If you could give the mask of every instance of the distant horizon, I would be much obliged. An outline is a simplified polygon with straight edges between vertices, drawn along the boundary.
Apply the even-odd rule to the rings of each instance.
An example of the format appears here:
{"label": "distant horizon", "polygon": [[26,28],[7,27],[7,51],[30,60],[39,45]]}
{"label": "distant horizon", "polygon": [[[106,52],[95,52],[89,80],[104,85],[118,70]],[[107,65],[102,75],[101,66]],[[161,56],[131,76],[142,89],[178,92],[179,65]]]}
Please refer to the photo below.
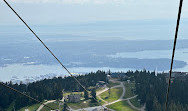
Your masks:
{"label": "distant horizon", "polygon": [[[105,67],[124,68],[122,67],[131,68],[144,68],[153,69],[160,66],[159,70],[168,69],[171,57],[171,50],[173,43],[174,33],[176,26],[177,13],[179,1],[173,1],[169,0],[165,1],[160,0],[158,1],[153,0],[149,1],[145,0],[136,1],[118,0],[61,0],[63,1],[56,0],[52,1],[48,0],[35,0],[31,1],[27,0],[14,0],[16,1],[7,0],[10,4],[43,41],[54,50],[57,55],[64,61],[67,67]],[[0,51],[3,52],[0,56],[0,66],[4,64],[18,64],[37,63],[34,65],[47,64],[52,65],[54,62],[52,58],[48,54],[41,46],[33,35],[7,6],[3,1],[0,1],[0,13],[2,16],[0,19]],[[188,45],[187,43],[188,39],[188,7],[183,7],[178,37],[177,50],[177,55],[175,59],[176,63],[176,68],[180,70],[186,70],[188,61],[187,56]],[[20,66],[20,68],[24,68],[24,66]],[[188,3],[186,0],[184,4]]]}
{"label": "distant horizon", "polygon": [[[69,25],[67,26],[76,25],[88,25],[97,24],[104,23],[108,23],[110,24],[114,22],[117,23],[125,22],[129,24],[132,23],[135,25],[135,24],[140,23],[138,24],[142,23],[143,24],[148,22],[151,23],[156,24],[161,22],[162,23],[172,23],[176,24],[176,20],[177,22],[176,18],[168,18],[164,19],[137,19],[133,20],[135,19],[119,20],[100,20],[90,21],[74,22],[69,22],[53,24],[49,23],[42,24],[38,23],[34,23],[26,22],[31,26],[60,26],[65,25],[65,26]],[[26,26],[19,20],[17,20],[17,23],[19,24],[17,24],[1,23],[0,26]],[[180,22],[180,26],[182,22],[184,22],[188,23],[188,17],[186,18],[181,18]]]}
{"label": "distant horizon", "polygon": [[[86,37],[94,39],[99,39],[99,40],[103,38],[107,40],[109,39],[118,40],[173,40],[174,36],[174,33],[176,25],[176,20],[174,19],[166,19],[164,20],[128,20],[108,21],[88,22],[82,23],[60,24],[53,24],[55,25],[50,24],[46,24],[40,25],[41,24],[35,25],[30,25],[30,23],[28,23],[31,27],[37,34],[42,35],[53,35],[57,36],[66,35],[70,35],[77,36],[76,38],[82,37],[80,39],[84,37],[86,38]],[[23,34],[27,34],[31,35],[31,34],[28,29],[23,25],[25,24],[14,25],[16,24],[9,25],[11,24],[3,25],[1,23],[0,28],[0,33],[9,35],[10,34],[17,34],[17,36],[22,36]],[[180,23],[180,30],[178,36],[178,40],[183,40],[188,39],[188,32],[186,31],[188,28],[188,20],[186,19],[182,19]]]}
{"label": "distant horizon", "polygon": [[[106,21],[129,20],[144,20],[167,19],[177,19],[177,13],[179,1],[163,0],[157,0],[159,1],[153,0],[148,1],[146,0],[140,0],[138,1],[134,0],[130,1],[124,0],[69,0],[52,0],[54,1],[48,0],[16,0],[12,1],[8,0],[6,1],[22,16],[25,21],[31,25],[34,24],[56,24],[77,23],[101,21]],[[0,24],[22,24],[10,9],[6,5],[3,1],[0,1],[0,12],[2,16],[0,19]],[[182,10],[182,19],[188,19],[188,9],[185,4],[188,4],[188,1],[184,1],[185,6]]]}

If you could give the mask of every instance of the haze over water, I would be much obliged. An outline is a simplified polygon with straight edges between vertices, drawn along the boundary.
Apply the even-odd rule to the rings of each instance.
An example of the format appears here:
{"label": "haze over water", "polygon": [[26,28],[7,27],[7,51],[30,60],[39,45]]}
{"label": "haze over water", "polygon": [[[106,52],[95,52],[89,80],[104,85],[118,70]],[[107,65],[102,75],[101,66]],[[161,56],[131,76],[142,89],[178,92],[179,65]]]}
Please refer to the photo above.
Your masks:
{"label": "haze over water", "polygon": [[[171,50],[173,41],[167,38],[160,38],[166,36],[173,38],[173,29],[169,26],[173,26],[173,22],[166,21],[166,26],[164,21],[155,21],[157,22],[149,21],[115,21],[113,22],[102,22],[86,24],[81,24],[61,26],[31,26],[38,32],[40,37],[68,68],[71,72],[76,73],[84,74],[92,71],[103,70],[119,71],[138,70],[146,69],[152,71],[156,70],[161,71],[168,71],[170,67],[170,62],[172,50]],[[0,54],[1,60],[0,76],[1,80],[6,81],[10,80],[37,79],[68,75],[59,65],[51,55],[47,51],[24,26],[7,26],[3,28],[1,26],[1,45],[0,49],[2,53]],[[188,40],[186,40],[184,36],[188,35],[186,31],[180,31],[180,36],[177,47],[175,58],[174,70],[179,71],[188,71],[188,65],[187,67],[188,59],[187,60],[188,53]],[[185,28],[187,28],[187,22],[183,20]],[[161,66],[162,63],[165,66]],[[7,33],[12,31],[12,33]]]}
{"label": "haze over water", "polygon": [[[102,70],[121,71],[146,69],[152,71],[156,70],[161,71],[168,71],[170,67],[170,62],[175,28],[177,15],[178,1],[161,1],[163,0],[149,2],[144,0],[136,1],[127,1],[121,0],[111,1],[101,0],[100,2],[92,1],[83,1],[81,0],[76,2],[72,1],[68,2],[64,1],[60,2],[56,1],[50,2],[48,0],[26,1],[16,0],[11,3],[31,27],[47,45],[52,50],[71,72],[84,74],[91,71]],[[58,75],[64,76],[68,74],[59,66],[55,60],[31,33],[1,1],[2,6],[0,12],[3,17],[0,18],[0,81],[8,81],[12,79],[16,80],[33,79],[37,80],[43,78],[49,78]],[[177,48],[174,65],[174,70],[179,71],[188,71],[188,65],[187,67],[188,45],[188,20],[187,10],[186,6],[182,12],[182,19],[180,25]],[[186,1],[183,3],[186,5]]]}

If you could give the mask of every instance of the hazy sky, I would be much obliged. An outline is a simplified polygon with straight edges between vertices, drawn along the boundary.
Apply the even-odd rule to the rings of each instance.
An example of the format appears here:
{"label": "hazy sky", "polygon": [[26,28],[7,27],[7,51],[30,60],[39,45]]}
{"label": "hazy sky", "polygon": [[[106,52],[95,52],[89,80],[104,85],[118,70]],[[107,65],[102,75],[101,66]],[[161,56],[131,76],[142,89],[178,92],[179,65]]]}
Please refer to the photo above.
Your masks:
{"label": "hazy sky", "polygon": [[[22,16],[24,20],[30,24],[54,24],[77,23],[83,23],[99,21],[130,20],[141,20],[148,19],[152,20],[157,19],[177,19],[177,11],[179,3],[179,0],[7,0],[18,13]],[[21,24],[21,23],[12,11],[7,7],[5,3],[1,0],[0,3],[0,25],[11,24]],[[185,0],[182,13],[182,18],[188,18],[188,1]]]}

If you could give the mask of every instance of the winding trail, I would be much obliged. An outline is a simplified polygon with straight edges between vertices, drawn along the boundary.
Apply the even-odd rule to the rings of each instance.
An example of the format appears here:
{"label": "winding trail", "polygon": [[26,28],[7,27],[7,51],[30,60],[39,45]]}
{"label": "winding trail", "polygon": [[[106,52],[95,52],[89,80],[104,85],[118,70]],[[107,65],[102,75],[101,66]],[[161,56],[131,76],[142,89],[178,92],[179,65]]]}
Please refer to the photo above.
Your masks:
{"label": "winding trail", "polygon": [[[126,89],[123,82],[116,81],[120,83],[120,85],[114,86],[110,88],[113,88],[122,87],[123,89],[123,90],[122,94],[118,100],[108,103],[108,102],[104,100],[99,96],[98,95],[102,94],[103,92],[108,91],[109,88],[107,87],[106,87],[102,90],[97,92],[97,94],[96,94],[100,99],[106,103],[103,105],[103,107],[108,108],[106,106],[116,103],[122,101],[127,101],[130,106],[134,109],[140,111],[145,111],[144,108],[145,110],[145,106],[141,107],[143,108],[138,108],[133,105],[130,101],[130,99],[136,98],[138,96],[136,95],[125,99],[123,98],[126,92]],[[94,106],[96,107],[92,107],[84,108],[84,110],[89,111],[101,111],[101,106]],[[84,111],[81,109],[77,109],[79,110],[73,110],[76,111]],[[108,109],[111,111],[115,111],[116,110]],[[114,79],[113,82],[116,82]]]}
{"label": "winding trail", "polygon": [[[110,88],[106,87],[102,90],[96,92],[96,94],[98,97],[100,99],[106,103],[103,105],[106,109],[107,107],[105,106],[111,105],[118,102],[123,101],[127,101],[127,102],[131,107],[132,108],[138,111],[145,111],[145,104],[143,107],[139,108],[133,105],[130,101],[130,99],[136,98],[137,96],[137,95],[124,99],[123,97],[125,96],[126,90],[125,85],[124,87],[124,82],[122,82],[115,80],[109,80],[115,83],[116,82],[117,84],[117,82],[121,84],[119,85],[118,85],[111,87],[111,89],[113,88],[122,87],[123,91],[119,99],[109,103],[101,98],[102,97],[98,96],[106,91],[110,90],[108,89]],[[83,109],[86,111],[101,111],[100,108],[101,110],[101,106],[96,106],[94,107],[90,107],[81,109],[73,110],[73,109],[69,107],[69,110],[72,111],[83,111]],[[44,103],[45,105],[51,103],[57,101],[55,100],[49,100],[51,101],[46,101],[48,102]],[[39,111],[45,106],[43,105],[42,105],[36,110]],[[109,109],[110,111],[114,111],[115,110]],[[63,101],[63,100],[64,99],[60,100]]]}
{"label": "winding trail", "polygon": [[97,96],[108,90],[109,88],[106,86],[103,90],[97,91],[96,94]]}
{"label": "winding trail", "polygon": [[[55,102],[57,100],[50,100],[44,103],[46,106],[47,104]],[[45,105],[40,105],[40,107],[35,111],[40,111],[44,106]],[[64,102],[64,97],[59,101]]]}
{"label": "winding trail", "polygon": [[127,101],[130,106],[134,109],[140,111],[145,111],[145,104],[143,107],[139,108],[135,107],[130,101],[130,99],[127,100]]}
{"label": "winding trail", "polygon": [[[44,103],[46,105],[47,104],[55,102],[57,100],[50,100]],[[42,105],[35,111],[40,111],[44,106],[45,105]]]}
{"label": "winding trail", "polygon": [[103,105],[104,106],[110,105],[121,101],[129,100],[137,97],[137,95],[135,95],[135,96],[124,99],[119,99],[110,103]]}
{"label": "winding trail", "polygon": [[[107,106],[121,101],[125,101],[126,100],[131,107],[136,110],[141,111],[145,111],[145,104],[143,107],[139,108],[134,106],[130,101],[130,99],[136,98],[137,96],[137,95],[124,99],[123,97],[125,96],[126,90],[126,89],[123,82],[118,81],[114,80],[112,80],[110,81],[116,82],[120,82],[120,85],[118,85],[111,88],[122,87],[123,88],[123,92],[119,99],[115,101],[108,103],[104,102],[107,103],[102,106],[106,107]],[[105,92],[106,90],[102,91],[100,92]],[[106,100],[101,99],[104,101]]]}

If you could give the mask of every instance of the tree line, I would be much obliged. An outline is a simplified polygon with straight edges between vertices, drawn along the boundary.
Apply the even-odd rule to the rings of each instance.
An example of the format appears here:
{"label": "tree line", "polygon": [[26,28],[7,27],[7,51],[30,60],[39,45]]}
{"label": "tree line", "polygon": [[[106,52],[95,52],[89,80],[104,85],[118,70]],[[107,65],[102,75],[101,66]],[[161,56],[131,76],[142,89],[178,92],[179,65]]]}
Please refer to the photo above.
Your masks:
{"label": "tree line", "polygon": [[[49,100],[61,99],[63,95],[62,91],[72,91],[76,92],[84,91],[84,89],[75,81],[73,77],[67,76],[63,77],[55,77],[52,79],[46,79],[42,80],[27,84],[19,83],[21,84],[14,84],[10,81],[11,82],[6,82],[5,84],[22,92],[30,96],[35,98],[40,101]],[[13,107],[17,110],[23,107],[28,106],[29,106],[36,103],[36,102],[31,100],[12,91],[2,86],[0,86],[0,111],[5,111],[9,106],[13,104]],[[104,71],[100,71],[100,70],[96,72],[92,72],[84,75],[79,75],[75,76],[81,83],[82,85],[86,87],[95,86],[98,81],[105,81],[106,79],[106,74]]]}
{"label": "tree line", "polygon": [[[167,80],[168,80],[166,75],[162,73],[160,73],[156,76],[155,77],[155,72],[151,72],[145,70],[141,71],[129,71],[125,73],[121,73],[119,76],[121,81],[122,80],[127,80],[127,78],[125,78],[125,74],[131,81],[135,81],[135,85],[136,89],[133,93],[137,94],[141,104],[146,104],[146,110],[149,111],[165,111],[166,94],[167,90],[168,83]],[[172,81],[170,89],[169,97],[167,110],[170,111],[188,111],[188,75],[186,75],[182,77],[177,77]]]}

